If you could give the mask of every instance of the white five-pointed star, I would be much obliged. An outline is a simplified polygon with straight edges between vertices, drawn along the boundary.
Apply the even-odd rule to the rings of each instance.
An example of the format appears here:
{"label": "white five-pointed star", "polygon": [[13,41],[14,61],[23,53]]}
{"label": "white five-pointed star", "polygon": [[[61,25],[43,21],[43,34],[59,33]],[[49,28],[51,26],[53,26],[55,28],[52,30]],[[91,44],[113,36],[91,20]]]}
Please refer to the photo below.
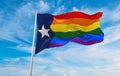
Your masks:
{"label": "white five-pointed star", "polygon": [[46,29],[45,30],[44,25],[42,25],[42,29],[38,30],[40,32],[42,36],[41,38],[43,38],[45,35],[49,37],[48,31],[51,29]]}

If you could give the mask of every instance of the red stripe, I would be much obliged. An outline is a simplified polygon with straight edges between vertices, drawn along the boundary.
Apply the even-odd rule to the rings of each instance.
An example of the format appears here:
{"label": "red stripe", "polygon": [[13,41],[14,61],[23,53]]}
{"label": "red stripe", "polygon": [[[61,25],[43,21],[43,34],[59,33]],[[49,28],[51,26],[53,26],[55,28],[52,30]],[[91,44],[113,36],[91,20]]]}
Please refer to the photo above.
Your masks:
{"label": "red stripe", "polygon": [[89,15],[82,12],[78,12],[77,11],[73,12],[70,12],[63,14],[53,16],[57,19],[64,19],[75,18],[79,18],[92,19],[99,19],[102,15],[104,13],[100,12],[95,13],[97,14]]}

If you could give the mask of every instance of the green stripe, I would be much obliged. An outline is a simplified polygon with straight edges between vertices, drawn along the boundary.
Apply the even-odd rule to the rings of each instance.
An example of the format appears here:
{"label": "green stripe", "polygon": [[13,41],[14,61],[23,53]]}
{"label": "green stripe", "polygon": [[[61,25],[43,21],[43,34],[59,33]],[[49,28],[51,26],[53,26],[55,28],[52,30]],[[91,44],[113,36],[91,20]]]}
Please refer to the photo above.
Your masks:
{"label": "green stripe", "polygon": [[94,35],[103,34],[103,33],[100,28],[98,28],[89,32],[78,31],[70,32],[53,32],[55,33],[55,37],[60,38],[73,38],[78,36],[81,37],[85,35],[86,34],[93,34]]}

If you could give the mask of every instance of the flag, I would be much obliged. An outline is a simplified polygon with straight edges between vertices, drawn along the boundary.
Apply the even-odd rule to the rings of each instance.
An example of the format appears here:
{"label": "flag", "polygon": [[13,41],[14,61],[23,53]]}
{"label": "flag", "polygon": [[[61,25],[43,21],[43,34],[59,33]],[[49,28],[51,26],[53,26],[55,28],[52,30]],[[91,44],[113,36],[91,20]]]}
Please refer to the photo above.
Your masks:
{"label": "flag", "polygon": [[100,19],[102,16],[102,12],[97,12],[96,14],[90,15],[86,14],[82,12],[73,11],[75,12],[70,12],[63,14],[58,15],[44,14],[37,14],[37,39],[36,43],[35,54],[36,54],[41,51],[47,48],[50,48],[62,46],[68,43],[69,42],[74,42],[80,44],[87,45],[91,45],[97,43],[102,42],[104,38],[104,35],[101,29],[100,28]]}

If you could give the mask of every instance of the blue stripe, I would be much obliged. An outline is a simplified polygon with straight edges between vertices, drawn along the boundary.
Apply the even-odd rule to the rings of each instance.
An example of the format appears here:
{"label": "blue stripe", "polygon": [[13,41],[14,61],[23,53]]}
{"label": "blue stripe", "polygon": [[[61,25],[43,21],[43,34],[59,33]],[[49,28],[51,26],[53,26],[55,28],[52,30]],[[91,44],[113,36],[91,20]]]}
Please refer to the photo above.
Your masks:
{"label": "blue stripe", "polygon": [[[99,40],[103,40],[104,36],[104,34],[95,35],[91,34],[86,34],[82,37],[76,37],[79,38],[84,41],[89,41],[94,40],[98,41]],[[50,41],[54,43],[64,44],[68,42],[74,38],[57,38],[55,37]]]}

